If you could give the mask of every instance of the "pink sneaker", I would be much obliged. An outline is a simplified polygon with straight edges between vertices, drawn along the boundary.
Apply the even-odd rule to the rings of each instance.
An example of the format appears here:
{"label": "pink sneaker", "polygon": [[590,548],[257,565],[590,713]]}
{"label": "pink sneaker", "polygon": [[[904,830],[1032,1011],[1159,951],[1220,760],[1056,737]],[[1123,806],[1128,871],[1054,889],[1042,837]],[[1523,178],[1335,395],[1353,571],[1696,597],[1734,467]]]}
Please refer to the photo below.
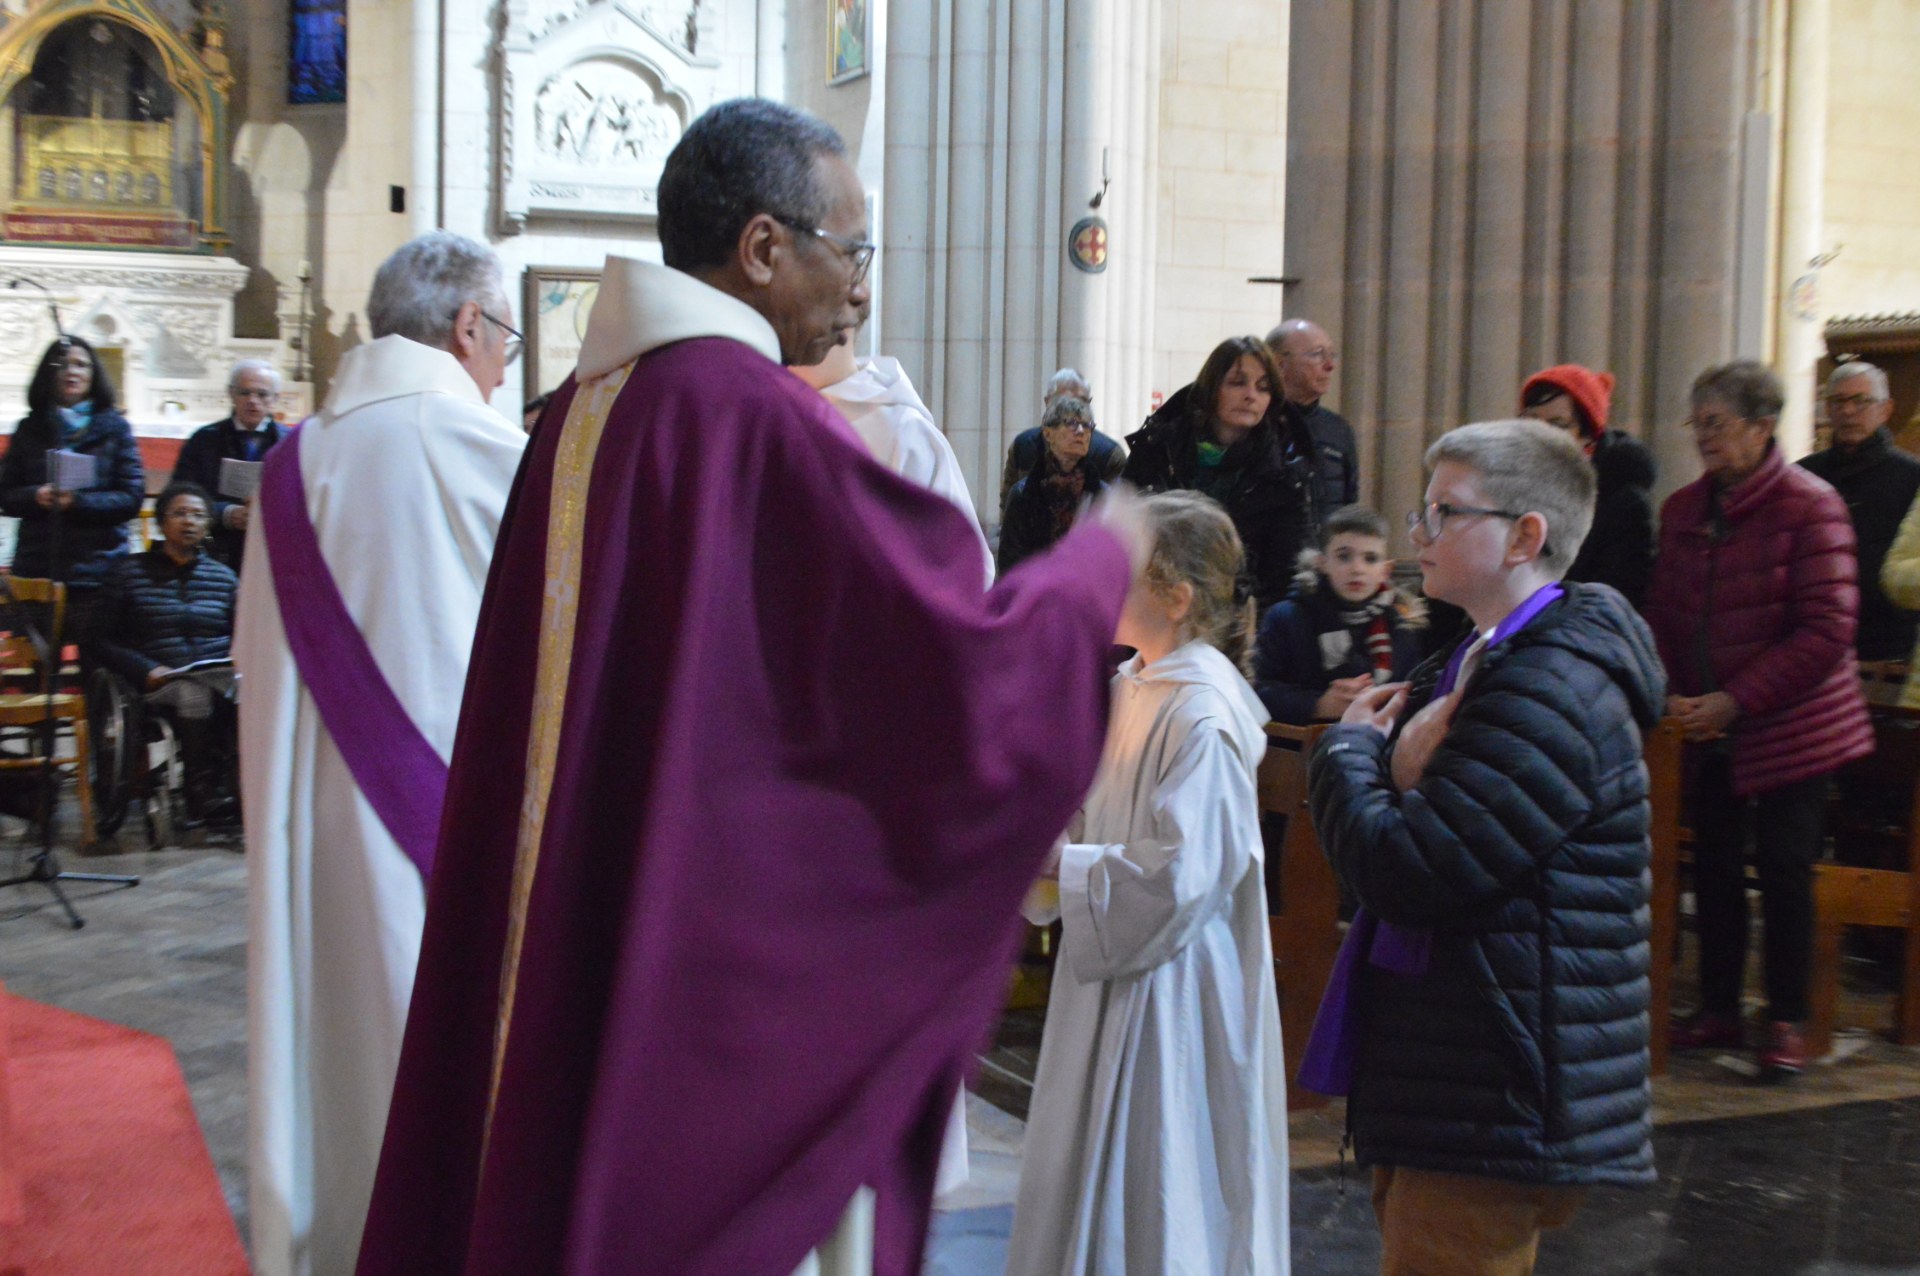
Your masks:
{"label": "pink sneaker", "polygon": [[1767,1024],[1764,1044],[1757,1053],[1757,1061],[1763,1074],[1779,1079],[1790,1079],[1803,1071],[1807,1062],[1807,1052],[1804,1038],[1796,1025],[1789,1022],[1775,1021]]}
{"label": "pink sneaker", "polygon": [[1675,1052],[1681,1052],[1712,1048],[1739,1048],[1744,1042],[1742,1025],[1738,1017],[1713,1012],[1701,1011],[1685,1019],[1673,1022],[1670,1026],[1669,1049]]}

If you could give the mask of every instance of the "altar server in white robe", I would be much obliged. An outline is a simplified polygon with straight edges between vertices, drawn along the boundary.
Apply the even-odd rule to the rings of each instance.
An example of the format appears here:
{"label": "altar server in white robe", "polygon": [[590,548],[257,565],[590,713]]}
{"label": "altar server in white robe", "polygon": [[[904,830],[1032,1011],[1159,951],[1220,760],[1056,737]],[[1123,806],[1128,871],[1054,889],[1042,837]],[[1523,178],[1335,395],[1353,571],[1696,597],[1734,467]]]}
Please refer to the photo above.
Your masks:
{"label": "altar server in white robe", "polygon": [[989,584],[995,576],[994,561],[956,454],[898,360],[887,356],[857,357],[852,349],[859,333],[852,333],[834,347],[820,364],[793,369],[798,376],[817,389],[841,412],[879,462],[895,473],[947,499],[964,513],[981,547]]}
{"label": "altar server in white robe", "polygon": [[1109,733],[1097,778],[1050,875],[1030,892],[1025,911],[1037,925],[1058,917],[1063,927],[1027,1133],[1008,1270],[1026,1276],[1280,1275],[1289,1268],[1284,1069],[1266,909],[1254,774],[1265,749],[1264,709],[1236,667],[1250,640],[1251,616],[1238,579],[1243,553],[1229,518],[1212,501],[1183,491],[1147,501],[1157,544],[1146,575],[1129,597],[1116,640],[1139,650],[1114,679]]}
{"label": "altar server in white robe", "polygon": [[[249,868],[249,1175],[253,1263],[261,1276],[334,1276],[353,1272],[384,1129],[421,940],[424,908],[422,865],[397,839],[355,764],[390,742],[364,738],[386,728],[362,718],[343,729],[314,696],[319,679],[290,638],[282,608],[294,608],[296,630],[319,595],[309,576],[286,598],[293,568],[272,527],[252,533],[238,613],[234,656],[241,672],[242,785]],[[498,259],[484,246],[445,231],[410,240],[380,267],[366,309],[372,341],[346,352],[321,411],[299,430],[295,468],[323,578],[331,576],[348,621],[328,649],[359,640],[439,769],[441,792],[413,795],[429,804],[414,822],[427,856],[457,723],[466,671],[494,542],[527,436],[487,405],[519,347]],[[273,490],[263,487],[261,529]]]}

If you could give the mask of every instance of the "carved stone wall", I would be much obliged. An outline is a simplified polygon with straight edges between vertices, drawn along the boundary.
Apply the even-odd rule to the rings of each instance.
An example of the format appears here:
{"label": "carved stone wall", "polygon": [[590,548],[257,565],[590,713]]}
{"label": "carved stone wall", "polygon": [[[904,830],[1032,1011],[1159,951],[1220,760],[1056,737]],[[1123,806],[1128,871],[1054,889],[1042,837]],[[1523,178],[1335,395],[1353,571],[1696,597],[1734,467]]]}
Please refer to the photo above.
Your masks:
{"label": "carved stone wall", "polygon": [[531,218],[639,220],[653,215],[660,168],[689,122],[712,102],[719,60],[702,52],[704,14],[711,6],[696,0],[509,0],[497,62],[500,231],[517,234]]}
{"label": "carved stone wall", "polygon": [[[124,410],[140,435],[180,438],[231,410],[226,388],[230,366],[241,357],[265,358],[283,369],[293,366],[284,340],[234,336],[232,299],[247,281],[248,268],[230,259],[161,254],[107,254],[92,250],[0,247],[0,431],[9,431],[26,410],[26,391],[41,352],[57,337],[45,295],[32,286],[6,287],[8,280],[29,279],[43,286],[58,306],[65,329],[107,352],[122,370],[117,387]],[[309,411],[309,386],[290,384],[278,410],[291,418]]]}

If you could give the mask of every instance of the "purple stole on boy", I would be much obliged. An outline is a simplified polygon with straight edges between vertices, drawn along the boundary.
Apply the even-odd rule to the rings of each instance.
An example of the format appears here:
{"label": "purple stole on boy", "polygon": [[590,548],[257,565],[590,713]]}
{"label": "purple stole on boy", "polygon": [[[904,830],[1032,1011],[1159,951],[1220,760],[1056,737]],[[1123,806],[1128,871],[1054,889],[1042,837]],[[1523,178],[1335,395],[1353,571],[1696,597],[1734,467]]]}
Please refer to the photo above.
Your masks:
{"label": "purple stole on boy", "polygon": [[[1358,1039],[1354,1010],[1353,986],[1363,955],[1370,965],[1401,977],[1425,975],[1431,958],[1432,931],[1422,928],[1402,926],[1376,918],[1364,906],[1358,909],[1335,960],[1296,1078],[1301,1087],[1326,1095],[1349,1094]],[[1468,661],[1476,662],[1485,651],[1520,630],[1566,592],[1557,581],[1540,588],[1497,625],[1489,636],[1459,642],[1435,688],[1432,700],[1442,699],[1471,677]]]}

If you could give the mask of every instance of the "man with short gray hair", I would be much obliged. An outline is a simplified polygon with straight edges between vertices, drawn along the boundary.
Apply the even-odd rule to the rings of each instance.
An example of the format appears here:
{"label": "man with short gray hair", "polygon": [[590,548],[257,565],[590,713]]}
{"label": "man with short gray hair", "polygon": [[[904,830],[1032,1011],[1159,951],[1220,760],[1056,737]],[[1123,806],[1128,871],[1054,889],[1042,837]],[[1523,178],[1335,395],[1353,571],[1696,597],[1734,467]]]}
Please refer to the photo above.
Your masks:
{"label": "man with short gray hair", "polygon": [[221,483],[222,460],[259,463],[287,432],[273,414],[282,386],[280,374],[267,360],[249,357],[235,362],[227,382],[233,410],[228,418],[199,429],[183,444],[172,473],[172,481],[196,483],[213,497],[208,548],[213,557],[239,572],[242,568],[245,540],[252,504],[250,496],[229,495]]}
{"label": "man with short gray hair", "polygon": [[1830,447],[1805,457],[1799,464],[1834,487],[1846,503],[1856,533],[1860,606],[1855,641],[1857,655],[1864,660],[1905,660],[1913,650],[1920,614],[1900,608],[1886,595],[1880,583],[1882,566],[1902,521],[1920,492],[1920,460],[1894,445],[1888,426],[1893,407],[1885,372],[1869,362],[1850,360],[1841,362],[1829,375],[1823,397],[1831,427]]}
{"label": "man with short gray hair", "polygon": [[366,310],[372,340],[346,352],[320,411],[271,451],[261,472],[251,570],[243,576],[233,654],[246,683],[241,707],[242,787],[249,870],[249,1171],[254,1270],[266,1276],[352,1272],[356,1261],[419,951],[428,875],[470,650],[497,531],[527,436],[487,405],[519,347],[497,257],[481,243],[435,231],[404,244],[378,269]]}

